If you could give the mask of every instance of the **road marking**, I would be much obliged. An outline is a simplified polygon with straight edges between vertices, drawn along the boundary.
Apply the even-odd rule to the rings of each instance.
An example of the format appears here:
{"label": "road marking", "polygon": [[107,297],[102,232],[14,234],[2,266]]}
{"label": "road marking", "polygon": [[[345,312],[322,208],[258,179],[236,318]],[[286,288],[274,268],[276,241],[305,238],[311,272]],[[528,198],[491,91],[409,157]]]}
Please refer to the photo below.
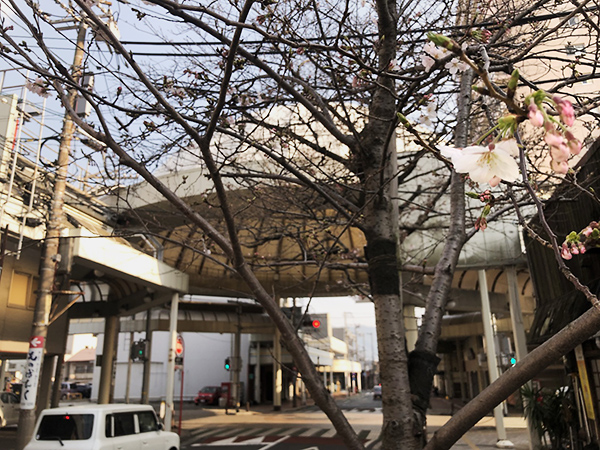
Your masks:
{"label": "road marking", "polygon": [[472,442],[468,437],[464,436],[463,435],[462,440],[466,442],[469,447],[473,450],[479,450],[479,447]]}
{"label": "road marking", "polygon": [[326,433],[329,430],[326,428],[321,428],[315,432],[309,435],[312,437],[319,437]]}
{"label": "road marking", "polygon": [[264,450],[274,446],[287,439],[288,439],[289,436],[284,436],[278,440],[271,443],[263,447],[262,450]]}

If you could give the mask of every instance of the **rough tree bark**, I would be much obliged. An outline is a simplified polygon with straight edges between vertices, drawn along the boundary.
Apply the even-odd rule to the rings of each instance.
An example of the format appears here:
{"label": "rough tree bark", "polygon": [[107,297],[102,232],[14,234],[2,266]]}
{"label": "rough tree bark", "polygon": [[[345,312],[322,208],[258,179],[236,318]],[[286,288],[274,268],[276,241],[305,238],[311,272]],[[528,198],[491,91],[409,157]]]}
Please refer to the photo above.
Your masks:
{"label": "rough tree bark", "polygon": [[[437,353],[437,346],[441,330],[442,318],[444,314],[449,292],[460,252],[465,242],[465,193],[463,177],[453,172],[450,188],[451,192],[451,211],[449,233],[440,260],[436,265],[433,283],[429,291],[426,302],[426,309],[419,332],[415,348],[409,355],[409,369],[411,389],[416,416],[421,430],[425,427],[427,410],[433,385],[433,380],[439,360]],[[471,87],[473,79],[473,72],[469,70],[461,75],[459,98],[457,102],[457,123],[454,142],[457,147],[463,147],[468,145],[469,135],[469,119],[471,108]]]}

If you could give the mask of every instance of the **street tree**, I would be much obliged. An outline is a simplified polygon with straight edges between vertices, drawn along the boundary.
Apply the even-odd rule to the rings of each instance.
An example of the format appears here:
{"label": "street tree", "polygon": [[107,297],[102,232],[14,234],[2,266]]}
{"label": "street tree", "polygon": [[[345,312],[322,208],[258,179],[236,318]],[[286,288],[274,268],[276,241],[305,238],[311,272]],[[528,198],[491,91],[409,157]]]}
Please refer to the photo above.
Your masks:
{"label": "street tree", "polygon": [[[160,234],[173,224],[155,211],[126,215],[160,236],[227,267],[242,279],[275,323],[316,404],[326,413],[349,448],[364,447],[322,383],[295,329],[256,275],[258,271],[274,270],[274,264],[261,264],[268,255],[247,250],[287,238],[295,242],[296,253],[277,263],[283,266],[312,265],[315,281],[325,268],[340,270],[343,286],[369,298],[375,305],[381,381],[383,386],[383,447],[389,449],[448,448],[477,420],[542,369],[599,328],[600,314],[595,308],[578,320],[579,326],[557,334],[482,393],[426,444],[425,416],[438,360],[436,351],[448,295],[460,251],[467,240],[511,209],[531,204],[543,215],[541,192],[562,181],[572,158],[592,139],[600,100],[596,93],[574,87],[597,79],[596,40],[598,34],[596,2],[586,1],[567,6],[548,0],[534,2],[408,1],[376,0],[371,2],[251,1],[178,2],[167,0],[119,1],[120,16],[141,30],[153,30],[151,42],[128,35],[117,36],[106,20],[106,3],[90,0],[58,2],[60,13],[88,26],[110,51],[110,58],[94,44],[86,46],[85,67],[102,75],[102,89],[89,90],[75,78],[49,36],[57,32],[56,15],[36,2],[7,0],[15,27],[3,23],[1,55],[6,62],[37,74],[30,87],[39,93],[55,95],[91,143],[90,161],[105,175],[108,189],[134,173],[160,193],[189,233]],[[416,347],[409,353],[406,347],[400,272],[433,275]],[[442,255],[433,269],[423,261],[401,261],[401,245],[410,235],[434,227]],[[156,175],[162,170],[178,170],[191,164],[200,165],[208,182],[205,192],[191,200],[178,194],[180,186],[168,186]],[[80,117],[67,96],[74,89],[93,107],[92,116]],[[342,235],[352,228],[364,235],[364,250],[343,244]],[[563,271],[595,305],[598,301],[562,264]],[[560,264],[561,241],[549,240]],[[356,271],[367,273],[367,284],[357,283]],[[572,130],[577,113],[580,125]],[[526,213],[518,213],[524,226]]]}

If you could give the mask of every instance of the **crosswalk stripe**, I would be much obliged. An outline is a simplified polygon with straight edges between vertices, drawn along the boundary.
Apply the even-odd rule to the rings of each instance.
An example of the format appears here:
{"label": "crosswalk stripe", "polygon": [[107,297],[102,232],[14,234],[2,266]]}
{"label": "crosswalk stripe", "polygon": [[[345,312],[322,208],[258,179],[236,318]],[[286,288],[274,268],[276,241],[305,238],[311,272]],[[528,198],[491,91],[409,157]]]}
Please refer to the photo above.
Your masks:
{"label": "crosswalk stripe", "polygon": [[253,428],[249,429],[253,432],[250,433],[255,436],[260,436],[265,434],[271,430],[272,428],[272,426],[261,426],[263,427]]}
{"label": "crosswalk stripe", "polygon": [[[332,438],[339,437],[336,432],[335,428],[323,427],[267,426],[254,427],[250,426],[245,426],[241,427],[221,427],[201,428],[192,431],[188,437],[182,443],[183,446],[198,446],[202,442],[213,445],[224,444],[236,444],[240,445],[257,444],[262,442],[267,443],[287,437],[311,437]],[[358,438],[371,446],[378,440],[379,430],[363,429],[357,429]]]}
{"label": "crosswalk stripe", "polygon": [[310,430],[310,428],[300,428],[289,434],[291,436],[299,436],[306,432]]}
{"label": "crosswalk stripe", "polygon": [[368,435],[369,435],[371,430],[362,430],[358,432],[358,438],[362,440],[362,439],[366,439]]}
{"label": "crosswalk stripe", "polygon": [[326,433],[329,429],[327,428],[322,428],[309,435],[311,437],[319,437]]}
{"label": "crosswalk stripe", "polygon": [[334,429],[336,428],[334,428],[327,430],[323,435],[322,433],[321,437],[327,438],[336,436],[337,434],[337,430]]}

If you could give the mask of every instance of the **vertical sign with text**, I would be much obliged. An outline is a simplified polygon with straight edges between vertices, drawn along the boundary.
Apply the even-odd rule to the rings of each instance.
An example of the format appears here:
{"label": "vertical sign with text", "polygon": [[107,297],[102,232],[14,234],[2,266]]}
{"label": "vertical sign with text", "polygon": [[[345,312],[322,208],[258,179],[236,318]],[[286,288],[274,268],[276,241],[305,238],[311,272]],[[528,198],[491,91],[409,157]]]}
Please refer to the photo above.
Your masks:
{"label": "vertical sign with text", "polygon": [[25,377],[22,390],[20,406],[21,409],[34,409],[36,404],[37,390],[43,356],[44,342],[44,336],[33,336],[30,340],[28,355],[27,356]]}

